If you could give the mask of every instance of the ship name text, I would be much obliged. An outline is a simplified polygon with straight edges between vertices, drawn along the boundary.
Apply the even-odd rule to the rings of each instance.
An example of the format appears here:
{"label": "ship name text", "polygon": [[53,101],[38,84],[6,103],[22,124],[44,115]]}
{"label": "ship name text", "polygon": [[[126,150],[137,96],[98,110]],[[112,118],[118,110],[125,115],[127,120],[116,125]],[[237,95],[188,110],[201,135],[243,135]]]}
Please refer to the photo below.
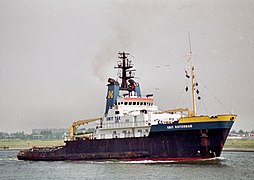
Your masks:
{"label": "ship name text", "polygon": [[167,126],[168,131],[170,129],[177,129],[182,128],[186,129],[189,128],[193,128],[192,124],[188,124],[190,125],[173,125]]}

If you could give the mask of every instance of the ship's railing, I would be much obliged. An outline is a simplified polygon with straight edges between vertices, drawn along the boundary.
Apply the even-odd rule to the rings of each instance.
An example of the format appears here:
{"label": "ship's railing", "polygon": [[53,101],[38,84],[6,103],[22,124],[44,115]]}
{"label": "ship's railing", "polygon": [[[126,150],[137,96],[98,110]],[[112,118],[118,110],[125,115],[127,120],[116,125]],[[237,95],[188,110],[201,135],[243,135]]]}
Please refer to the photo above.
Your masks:
{"label": "ship's railing", "polygon": [[147,122],[142,121],[139,121],[135,122],[126,122],[110,123],[104,123],[102,126],[102,128],[114,128],[129,127],[144,126],[149,126]]}

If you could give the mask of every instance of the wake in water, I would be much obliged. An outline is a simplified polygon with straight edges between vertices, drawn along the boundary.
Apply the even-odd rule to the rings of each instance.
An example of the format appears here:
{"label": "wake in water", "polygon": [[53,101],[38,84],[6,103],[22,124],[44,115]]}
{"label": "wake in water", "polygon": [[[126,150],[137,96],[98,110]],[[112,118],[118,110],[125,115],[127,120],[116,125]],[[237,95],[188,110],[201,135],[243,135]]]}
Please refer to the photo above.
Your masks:
{"label": "wake in water", "polygon": [[67,162],[83,163],[100,164],[219,164],[223,161],[226,161],[227,159],[223,157],[215,157],[217,158],[204,159],[200,160],[186,161],[171,161],[153,160],[139,160],[137,161],[133,160],[127,161],[129,160],[114,160],[96,161],[69,161]]}

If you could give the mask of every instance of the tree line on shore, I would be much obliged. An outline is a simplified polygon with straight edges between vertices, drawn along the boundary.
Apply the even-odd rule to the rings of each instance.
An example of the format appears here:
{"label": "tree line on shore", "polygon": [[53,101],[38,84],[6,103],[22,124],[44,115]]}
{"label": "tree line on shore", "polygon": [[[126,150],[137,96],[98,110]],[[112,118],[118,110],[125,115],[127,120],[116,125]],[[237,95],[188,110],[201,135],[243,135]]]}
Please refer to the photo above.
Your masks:
{"label": "tree line on shore", "polygon": [[239,131],[233,130],[230,131],[231,134],[239,134],[241,135],[246,134],[244,135],[250,134],[254,134],[254,130],[250,131],[245,131],[241,129]]}
{"label": "tree line on shore", "polygon": [[49,130],[42,130],[41,132],[37,133],[25,134],[27,133],[22,132],[8,133],[4,132],[0,132],[0,139],[3,140],[18,140],[16,139],[25,140],[46,140],[63,139],[65,134],[66,133],[60,132],[56,132]]}

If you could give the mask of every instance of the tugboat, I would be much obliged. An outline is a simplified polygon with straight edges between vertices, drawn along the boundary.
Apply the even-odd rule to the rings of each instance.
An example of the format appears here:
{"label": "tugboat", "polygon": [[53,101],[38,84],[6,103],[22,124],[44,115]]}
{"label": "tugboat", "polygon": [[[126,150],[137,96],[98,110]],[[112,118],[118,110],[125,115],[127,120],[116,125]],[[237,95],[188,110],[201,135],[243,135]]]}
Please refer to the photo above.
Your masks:
{"label": "tugboat", "polygon": [[[191,79],[192,101],[192,109],[183,108],[161,111],[154,103],[154,99],[153,94],[142,95],[139,83],[134,80],[134,71],[132,62],[129,59],[129,53],[123,52],[119,53],[120,60],[115,68],[119,70],[120,74],[119,77],[120,81],[110,78],[108,80],[105,112],[103,117],[77,121],[70,126],[69,139],[65,141],[65,145],[56,147],[36,147],[29,149],[20,151],[16,157],[20,160],[45,161],[84,160],[94,161],[99,160],[115,160],[138,161],[148,160],[163,161],[186,161],[201,160],[220,157],[226,139],[233,124],[236,119],[236,115],[232,114],[228,114],[211,116],[196,116],[196,98],[195,96],[197,83],[195,81],[194,67],[192,61],[192,53],[190,50],[191,75],[185,74]],[[93,122],[95,125],[94,130],[83,135],[77,135],[77,130],[78,126]]]}

